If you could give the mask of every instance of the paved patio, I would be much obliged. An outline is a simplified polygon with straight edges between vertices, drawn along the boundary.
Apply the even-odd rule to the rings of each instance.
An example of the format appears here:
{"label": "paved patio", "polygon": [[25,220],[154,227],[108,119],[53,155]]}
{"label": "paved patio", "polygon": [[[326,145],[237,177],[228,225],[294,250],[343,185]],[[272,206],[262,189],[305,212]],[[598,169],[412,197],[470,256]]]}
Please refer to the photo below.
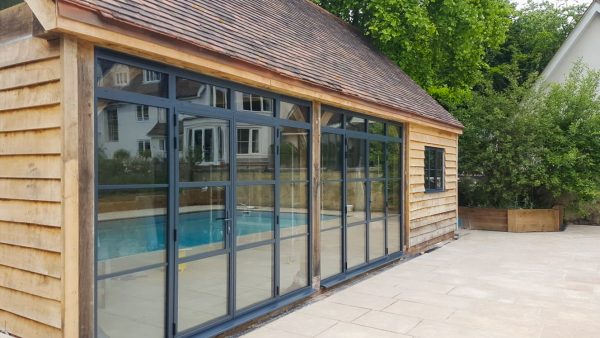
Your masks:
{"label": "paved patio", "polygon": [[588,226],[569,226],[565,232],[520,234],[477,231],[464,231],[461,238],[439,249],[388,269],[354,284],[322,296],[316,301],[260,327],[244,336],[248,338],[267,337],[279,338],[308,337],[459,337],[463,338],[504,337],[578,337],[600,337],[600,227]]}

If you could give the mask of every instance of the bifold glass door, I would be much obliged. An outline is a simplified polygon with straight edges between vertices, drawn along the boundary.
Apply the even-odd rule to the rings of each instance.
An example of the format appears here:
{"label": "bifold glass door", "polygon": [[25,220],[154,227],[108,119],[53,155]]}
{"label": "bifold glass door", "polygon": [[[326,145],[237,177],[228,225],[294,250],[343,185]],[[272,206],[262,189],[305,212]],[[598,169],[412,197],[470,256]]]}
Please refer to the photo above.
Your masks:
{"label": "bifold glass door", "polygon": [[231,247],[230,240],[232,228],[230,180],[230,121],[187,113],[178,113],[175,127],[178,147],[176,168],[177,176],[176,188],[178,193],[175,200],[177,207],[175,249],[175,313],[177,332],[183,332],[230,316]]}
{"label": "bifold glass door", "polygon": [[401,250],[401,207],[402,139],[401,126],[395,124],[372,120],[334,109],[324,108],[321,117],[322,129],[321,146],[321,276],[323,280],[333,279],[347,272],[365,267]]}
{"label": "bifold glass door", "polygon": [[302,101],[107,51],[98,51],[96,58],[95,106],[96,190],[96,278],[95,299],[96,337],[185,337],[213,333],[226,328],[238,319],[245,320],[259,314],[260,309],[289,302],[309,291],[310,265],[310,104]]}

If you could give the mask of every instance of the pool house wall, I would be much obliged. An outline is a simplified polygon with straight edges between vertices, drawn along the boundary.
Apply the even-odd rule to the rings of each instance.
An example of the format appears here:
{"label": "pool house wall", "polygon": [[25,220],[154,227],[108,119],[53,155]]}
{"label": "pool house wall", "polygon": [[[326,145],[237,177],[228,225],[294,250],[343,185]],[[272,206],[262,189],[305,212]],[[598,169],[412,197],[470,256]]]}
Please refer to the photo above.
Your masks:
{"label": "pool house wall", "polygon": [[[314,86],[253,66],[156,37],[138,35],[123,29],[89,25],[64,17],[58,18],[52,9],[31,0],[34,16],[26,3],[3,11],[0,15],[21,23],[9,31],[0,33],[0,166],[0,277],[0,302],[0,322],[6,323],[7,332],[26,337],[91,337],[95,334],[94,271],[95,213],[94,72],[95,49],[104,48],[197,73],[311,102],[311,203],[311,287],[317,291],[321,287],[320,254],[320,228],[321,183],[320,170],[321,110],[325,105],[361,115],[404,124],[403,163],[403,252],[419,252],[453,236],[457,212],[457,146],[459,129],[431,120]],[[425,147],[444,148],[445,183],[442,191],[426,192],[424,185]],[[78,15],[77,9],[71,9],[70,15]],[[56,33],[46,33],[60,26]]]}

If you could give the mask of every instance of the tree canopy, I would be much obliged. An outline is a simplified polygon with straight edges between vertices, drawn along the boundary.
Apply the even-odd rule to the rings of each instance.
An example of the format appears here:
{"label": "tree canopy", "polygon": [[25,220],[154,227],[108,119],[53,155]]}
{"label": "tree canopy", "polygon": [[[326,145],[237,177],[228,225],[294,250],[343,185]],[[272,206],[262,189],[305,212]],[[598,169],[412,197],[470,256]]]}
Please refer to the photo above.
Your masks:
{"label": "tree canopy", "polygon": [[499,48],[504,41],[511,21],[510,17],[514,7],[506,0],[483,0],[475,2],[468,0],[427,0],[423,1],[405,0],[372,0],[368,1],[350,0],[316,0],[318,4],[356,27],[369,37],[378,48],[394,61],[418,83],[427,89],[446,88],[469,91],[476,84],[482,81],[483,70],[487,67],[485,56],[488,50]]}

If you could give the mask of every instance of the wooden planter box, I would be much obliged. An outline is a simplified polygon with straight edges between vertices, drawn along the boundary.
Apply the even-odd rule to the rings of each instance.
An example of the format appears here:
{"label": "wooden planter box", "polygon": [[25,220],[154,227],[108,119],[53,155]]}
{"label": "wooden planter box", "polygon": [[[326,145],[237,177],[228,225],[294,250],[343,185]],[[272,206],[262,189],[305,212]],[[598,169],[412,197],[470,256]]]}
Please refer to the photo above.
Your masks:
{"label": "wooden planter box", "polygon": [[562,223],[562,208],[558,207],[551,209],[502,209],[480,208],[471,208],[459,207],[459,219],[465,229],[511,232],[549,232],[560,231],[560,226]]}

